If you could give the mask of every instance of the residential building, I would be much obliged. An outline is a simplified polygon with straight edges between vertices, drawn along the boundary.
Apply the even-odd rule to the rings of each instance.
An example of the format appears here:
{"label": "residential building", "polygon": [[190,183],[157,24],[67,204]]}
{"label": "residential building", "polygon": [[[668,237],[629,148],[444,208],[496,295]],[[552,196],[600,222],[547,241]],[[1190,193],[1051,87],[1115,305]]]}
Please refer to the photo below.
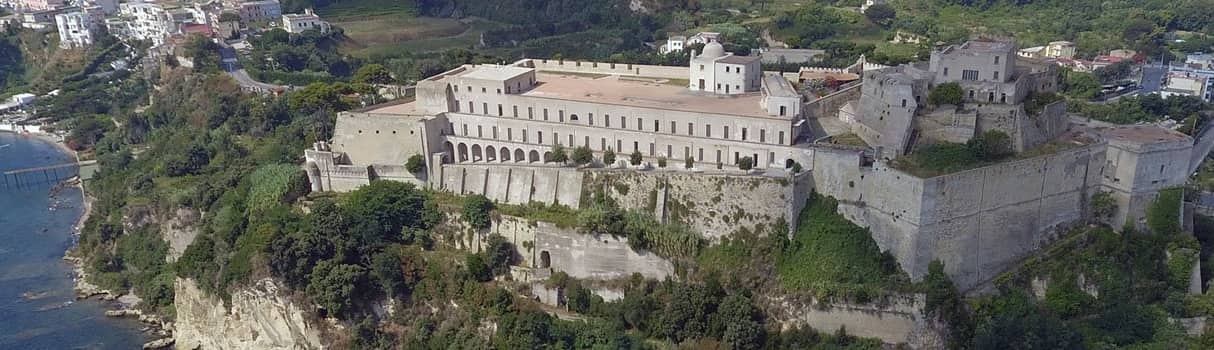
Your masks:
{"label": "residential building", "polygon": [[95,16],[91,15],[85,11],[80,10],[56,15],[55,20],[60,38],[60,48],[77,48],[90,46],[93,42],[101,23],[97,22]]}
{"label": "residential building", "polygon": [[735,94],[742,94],[759,90],[762,72],[760,58],[756,56],[739,56],[725,52],[721,44],[714,41],[704,46],[704,52],[698,55],[692,53],[689,88],[693,91],[705,91],[728,95]]}
{"label": "residential building", "polygon": [[711,42],[719,42],[721,38],[720,33],[714,32],[701,32],[694,35],[687,37],[680,35],[673,35],[668,38],[666,43],[659,47],[659,52],[664,54],[672,52],[683,51],[686,47],[697,44],[705,45]]}
{"label": "residential building", "polygon": [[277,0],[259,0],[257,1],[247,1],[241,2],[238,6],[237,11],[241,18],[241,21],[245,23],[252,22],[279,19],[282,15],[280,4]]}
{"label": "residential building", "polygon": [[1214,54],[1202,53],[1194,53],[1186,56],[1185,65],[1191,68],[1207,70],[1214,70]]}
{"label": "residential building", "polygon": [[659,52],[663,54],[673,52],[680,52],[684,50],[685,44],[687,40],[687,36],[677,35],[672,36],[668,37],[667,42],[663,46],[659,48]]}
{"label": "residential building", "polygon": [[17,0],[12,3],[15,9],[22,12],[32,12],[52,10],[65,6],[67,4],[62,0]]}
{"label": "residential building", "polygon": [[323,34],[330,32],[330,24],[322,20],[319,16],[315,15],[311,9],[305,9],[304,14],[287,14],[282,16],[283,27],[287,32],[297,34],[309,30],[316,30]]}

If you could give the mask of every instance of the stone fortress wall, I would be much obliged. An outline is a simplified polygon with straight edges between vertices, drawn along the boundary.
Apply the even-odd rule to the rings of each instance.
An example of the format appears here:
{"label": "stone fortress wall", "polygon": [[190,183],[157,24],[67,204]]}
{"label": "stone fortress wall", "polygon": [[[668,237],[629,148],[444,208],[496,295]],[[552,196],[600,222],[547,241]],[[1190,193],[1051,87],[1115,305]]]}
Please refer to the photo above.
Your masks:
{"label": "stone fortress wall", "polygon": [[882,249],[890,251],[912,278],[917,280],[926,274],[928,265],[934,258],[944,262],[946,270],[960,289],[967,290],[988,281],[1054,237],[1059,231],[1086,220],[1086,201],[1101,185],[1100,177],[1104,161],[1105,144],[1097,143],[1057,153],[929,178],[920,178],[877,162],[872,167],[854,166],[861,160],[844,152],[816,152],[813,179],[815,189],[840,200],[840,212],[859,225],[868,227],[874,239]]}

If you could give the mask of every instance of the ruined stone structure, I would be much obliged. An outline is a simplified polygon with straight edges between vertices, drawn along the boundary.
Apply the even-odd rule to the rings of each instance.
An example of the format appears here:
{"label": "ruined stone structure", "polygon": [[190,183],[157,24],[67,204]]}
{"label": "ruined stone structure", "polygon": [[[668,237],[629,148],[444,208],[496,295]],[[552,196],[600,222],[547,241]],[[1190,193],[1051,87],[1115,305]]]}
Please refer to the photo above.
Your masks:
{"label": "ruined stone structure", "polygon": [[[1113,223],[1138,222],[1160,189],[1182,184],[1192,141],[1186,136],[1151,126],[1102,129],[1070,124],[1062,101],[1029,113],[1021,103],[1030,92],[1052,92],[1053,67],[1047,63],[1016,58],[1014,46],[995,43],[971,43],[936,51],[931,62],[872,70],[861,64],[863,84],[810,102],[779,74],[760,73],[748,64],[734,64],[713,47],[705,49],[703,73],[695,59],[688,68],[526,59],[507,65],[463,66],[418,82],[416,100],[339,114],[333,141],[319,143],[304,153],[313,191],[348,191],[376,179],[390,179],[460,194],[482,194],[501,203],[522,204],[537,202],[580,208],[599,189],[626,208],[652,211],[659,220],[683,222],[712,241],[745,230],[767,234],[777,228],[795,229],[797,215],[812,191],[838,198],[841,214],[868,229],[880,248],[891,252],[914,280],[926,275],[928,263],[939,259],[963,291],[979,286],[1049,242],[1062,230],[1090,221],[1089,199],[1099,191],[1111,191],[1119,204]],[[915,142],[964,142],[986,130],[1000,130],[1011,136],[1017,151],[1034,150],[1034,154],[981,168],[924,178],[892,167],[892,160],[912,150]],[[808,124],[838,117],[873,148],[847,148],[813,143]],[[583,256],[587,249],[618,253],[610,238],[588,237],[551,239],[549,265]],[[932,85],[953,80],[974,93],[963,106],[929,108],[924,105]],[[598,165],[578,169],[552,160],[555,145],[590,148]],[[426,168],[414,174],[403,167],[411,156],[422,155]],[[755,160],[755,171],[741,171],[735,165],[744,156]],[[625,166],[631,152],[641,153],[643,165]],[[606,150],[617,152],[615,164],[601,164]],[[577,272],[601,277],[605,265]],[[739,79],[736,87],[724,88],[727,79]]]}

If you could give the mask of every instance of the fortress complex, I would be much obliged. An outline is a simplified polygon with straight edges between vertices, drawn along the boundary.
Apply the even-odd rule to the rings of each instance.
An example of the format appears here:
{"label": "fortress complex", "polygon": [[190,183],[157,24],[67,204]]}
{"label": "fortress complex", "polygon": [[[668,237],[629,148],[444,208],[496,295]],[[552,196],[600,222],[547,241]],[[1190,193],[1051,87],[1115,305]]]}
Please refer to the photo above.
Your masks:
{"label": "fortress complex", "polygon": [[[864,72],[862,98],[843,109],[843,119],[851,123],[853,131],[883,156],[890,158],[909,153],[916,141],[965,142],[977,134],[990,130],[1000,130],[1013,137],[1016,150],[1021,151],[1055,138],[1067,127],[1064,105],[1048,107],[1038,115],[1028,115],[1021,104],[1033,94],[1052,93],[1056,91],[1056,66],[1053,62],[1017,57],[1014,44],[1002,42],[971,41],[960,45],[949,46],[933,51],[929,62],[904,65],[887,69]],[[962,89],[964,105],[929,108],[927,99],[932,89],[944,83],[957,83]]]}
{"label": "fortress complex", "polygon": [[[764,232],[783,223],[795,231],[796,219],[811,191],[838,198],[840,214],[868,229],[881,249],[891,252],[914,280],[925,276],[929,262],[939,259],[962,290],[978,287],[1049,242],[1061,231],[1093,219],[1088,203],[1096,192],[1111,192],[1119,205],[1111,223],[1139,222],[1159,189],[1184,184],[1192,141],[1185,135],[1152,126],[1102,127],[1070,124],[1062,101],[1028,112],[1022,106],[1033,94],[1055,90],[1052,62],[1017,58],[1013,44],[975,41],[935,51],[929,63],[885,68],[861,64],[863,81],[823,97],[809,98],[782,74],[762,71],[757,57],[734,56],[712,41],[684,67],[655,66],[526,59],[507,65],[465,65],[417,82],[416,100],[339,113],[333,139],[305,151],[307,173],[314,191],[348,191],[380,178],[462,194],[482,194],[498,202],[517,204],[535,202],[580,207],[589,192],[603,189],[626,208],[652,211],[659,220],[683,222],[713,241],[743,229]],[[1011,160],[971,170],[929,177],[918,176],[892,166],[894,158],[913,152],[916,143],[963,142],[986,130],[1002,130],[1013,137],[1018,151],[1033,150]],[[555,145],[590,148],[598,163],[608,149],[618,154],[615,164],[575,168],[551,160]],[[946,82],[959,82],[966,98],[962,106],[929,108],[926,98],[932,88]],[[826,136],[816,125],[843,125],[873,147],[844,147],[813,142]],[[647,164],[670,160],[665,168],[626,165],[629,153],[638,152]],[[413,174],[404,165],[416,154],[425,159],[426,169]],[[741,171],[735,165],[748,156],[757,170]],[[694,169],[682,167],[689,157]]]}

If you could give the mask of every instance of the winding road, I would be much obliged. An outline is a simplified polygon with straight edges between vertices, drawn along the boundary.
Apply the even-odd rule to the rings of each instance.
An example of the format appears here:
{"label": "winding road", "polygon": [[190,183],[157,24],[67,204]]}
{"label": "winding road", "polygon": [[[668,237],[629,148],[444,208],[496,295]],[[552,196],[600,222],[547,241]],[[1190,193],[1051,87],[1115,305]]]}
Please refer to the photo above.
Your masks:
{"label": "winding road", "polygon": [[260,82],[252,78],[240,65],[235,49],[221,42],[220,44],[221,68],[230,76],[244,89],[259,92],[267,92],[292,90],[293,86],[287,86],[277,85]]}

